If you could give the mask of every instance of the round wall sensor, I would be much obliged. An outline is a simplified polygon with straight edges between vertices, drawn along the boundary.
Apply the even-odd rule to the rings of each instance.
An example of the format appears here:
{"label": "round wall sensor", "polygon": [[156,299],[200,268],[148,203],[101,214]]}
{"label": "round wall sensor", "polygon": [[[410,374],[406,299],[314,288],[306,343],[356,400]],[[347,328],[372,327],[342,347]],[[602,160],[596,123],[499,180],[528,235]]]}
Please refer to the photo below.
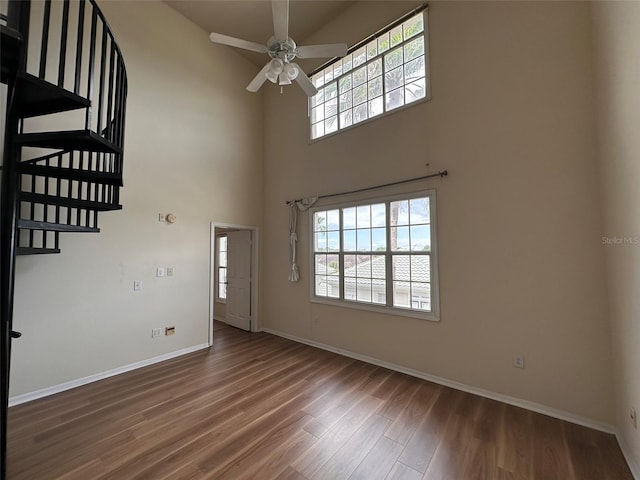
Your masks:
{"label": "round wall sensor", "polygon": [[171,224],[175,223],[177,219],[177,218],[173,213],[172,215],[171,213],[166,215],[166,221]]}

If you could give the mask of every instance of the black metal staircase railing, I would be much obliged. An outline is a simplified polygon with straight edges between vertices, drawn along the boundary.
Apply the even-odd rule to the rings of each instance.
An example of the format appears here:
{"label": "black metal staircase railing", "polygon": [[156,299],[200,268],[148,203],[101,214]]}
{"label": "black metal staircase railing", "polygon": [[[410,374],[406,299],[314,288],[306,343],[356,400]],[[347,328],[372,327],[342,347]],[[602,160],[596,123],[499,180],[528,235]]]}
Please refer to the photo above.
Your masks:
{"label": "black metal staircase railing", "polygon": [[[66,98],[68,105],[60,105],[60,111],[85,107],[84,130],[91,130],[109,142],[121,148],[123,143],[126,90],[126,73],[122,54],[103,14],[93,0],[66,0],[54,2],[47,0],[35,3],[29,17],[30,29],[40,37],[40,49],[28,48],[25,72],[71,93]],[[57,109],[51,101],[44,102],[40,99],[35,99],[38,104]]]}
{"label": "black metal staircase railing", "polygon": [[98,232],[98,212],[120,209],[119,192],[122,182],[127,79],[123,56],[108,23],[94,0],[31,1],[27,0],[8,0],[8,12],[0,12],[0,82],[7,84],[5,135],[2,172],[1,264],[1,374],[0,391],[2,412],[0,416],[1,464],[2,480],[6,474],[6,425],[8,404],[11,339],[21,336],[12,330],[15,263],[16,255],[59,253],[59,234],[63,232]]}

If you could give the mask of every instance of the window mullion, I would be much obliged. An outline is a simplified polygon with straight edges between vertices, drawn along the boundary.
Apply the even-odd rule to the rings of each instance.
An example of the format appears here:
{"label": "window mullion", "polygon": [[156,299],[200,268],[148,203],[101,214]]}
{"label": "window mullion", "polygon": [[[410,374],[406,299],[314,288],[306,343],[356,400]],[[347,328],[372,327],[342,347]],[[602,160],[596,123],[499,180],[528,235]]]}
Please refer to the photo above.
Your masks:
{"label": "window mullion", "polygon": [[385,204],[386,230],[386,238],[385,265],[386,273],[385,278],[386,288],[386,305],[390,307],[393,306],[393,284],[392,265],[391,242],[391,224],[390,203],[388,200]]}
{"label": "window mullion", "polygon": [[386,80],[385,82],[386,75],[386,71],[384,57],[384,53],[387,53],[390,49],[389,47],[386,51],[381,54],[380,55],[382,66],[382,103],[383,113],[386,113],[386,100],[385,102],[386,96]]}
{"label": "window mullion", "polygon": [[339,298],[344,301],[344,262],[343,227],[343,210],[341,207],[339,210],[339,233],[340,237],[339,242]]}

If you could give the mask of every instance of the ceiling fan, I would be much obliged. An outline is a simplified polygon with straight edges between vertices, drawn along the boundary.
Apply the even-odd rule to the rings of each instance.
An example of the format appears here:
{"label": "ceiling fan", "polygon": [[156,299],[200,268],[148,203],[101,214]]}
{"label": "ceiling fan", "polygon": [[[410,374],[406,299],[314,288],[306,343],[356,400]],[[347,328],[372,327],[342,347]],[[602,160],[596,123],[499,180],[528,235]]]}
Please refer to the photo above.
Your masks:
{"label": "ceiling fan", "polygon": [[274,34],[265,45],[217,33],[211,33],[209,37],[212,42],[245,49],[261,53],[267,53],[271,59],[260,71],[245,89],[255,93],[266,80],[283,85],[289,85],[292,81],[296,81],[309,97],[316,94],[317,90],[309,78],[293,60],[297,58],[315,58],[342,57],[347,54],[347,44],[331,44],[299,46],[288,36],[289,12],[289,0],[272,0],[272,9],[274,29]]}

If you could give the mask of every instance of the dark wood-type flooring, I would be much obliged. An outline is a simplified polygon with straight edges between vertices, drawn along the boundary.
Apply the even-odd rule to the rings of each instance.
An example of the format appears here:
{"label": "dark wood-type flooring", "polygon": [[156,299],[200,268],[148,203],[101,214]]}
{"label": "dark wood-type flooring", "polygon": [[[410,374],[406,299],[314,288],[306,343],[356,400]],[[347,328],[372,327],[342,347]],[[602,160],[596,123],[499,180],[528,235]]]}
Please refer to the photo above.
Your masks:
{"label": "dark wood-type flooring", "polygon": [[613,436],[474,395],[452,389],[264,333],[252,334],[216,323],[214,347],[9,409],[8,480],[77,479],[81,480],[180,479],[321,479],[408,480],[429,479],[634,480]]}

